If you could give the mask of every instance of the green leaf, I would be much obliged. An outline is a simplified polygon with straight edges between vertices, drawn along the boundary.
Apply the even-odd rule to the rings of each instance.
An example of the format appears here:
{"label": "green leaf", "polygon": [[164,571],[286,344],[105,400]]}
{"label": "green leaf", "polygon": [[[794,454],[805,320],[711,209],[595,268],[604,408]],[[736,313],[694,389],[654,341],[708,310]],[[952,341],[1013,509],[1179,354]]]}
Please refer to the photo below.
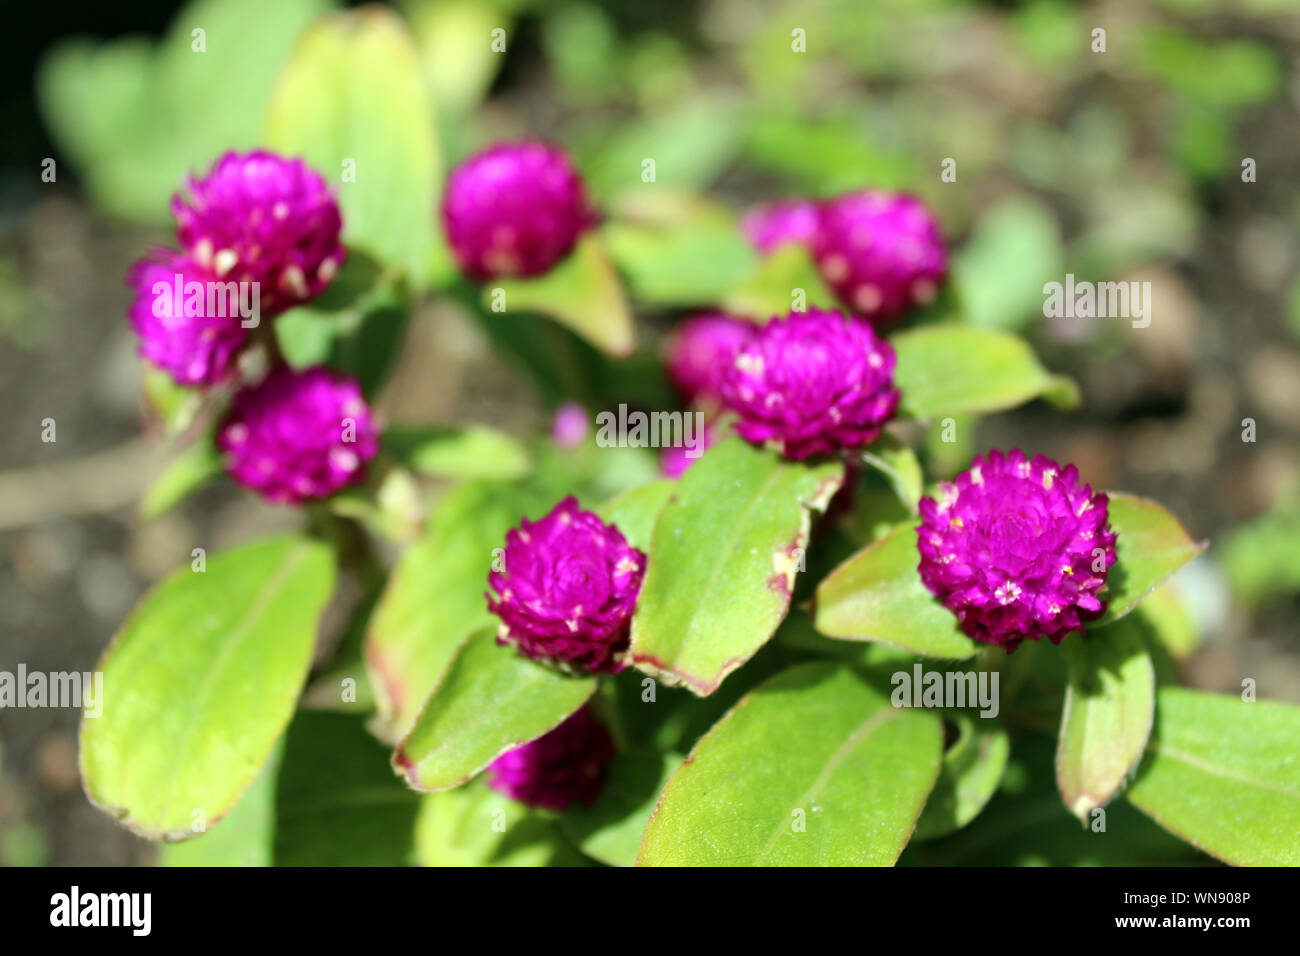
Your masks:
{"label": "green leaf", "polygon": [[1124,783],[1144,752],[1151,729],[1155,702],[1155,671],[1138,626],[1126,622],[1111,628],[1068,638],[1062,645],[1069,676],[1061,722],[1056,765],[1058,786],[1067,809],[1086,824],[1093,809],[1107,804]]}
{"label": "green leaf", "polygon": [[604,791],[591,807],[573,806],[560,819],[561,828],[585,854],[603,863],[615,866],[635,866],[646,824],[671,774],[681,763],[681,756],[645,750],[634,750],[618,753],[609,764]]}
{"label": "green leaf", "polygon": [[[483,288],[484,308],[492,309],[500,296],[506,313],[541,313],[570,329],[594,346],[612,355],[626,357],[634,351],[636,338],[634,321],[620,281],[598,236],[588,234],[579,240],[571,254],[545,274],[536,278],[494,280]],[[530,321],[526,314],[519,321]]]}
{"label": "green leaf", "polygon": [[756,449],[733,437],[709,449],[679,480],[673,497],[661,512],[651,538],[648,568],[632,624],[631,651],[635,665],[671,684],[684,684],[700,696],[712,693],[729,673],[745,662],[769,639],[788,611],[797,568],[808,545],[812,511],[823,510],[843,479],[843,466],[837,462],[816,465],[785,462],[772,451]]}
{"label": "green leaf", "polygon": [[960,293],[963,319],[978,328],[1010,330],[1024,326],[1036,315],[1041,319],[1044,301],[1043,285],[1063,272],[1060,228],[1050,207],[1034,199],[1019,196],[1002,201],[979,218],[969,239],[955,257],[952,268],[953,281]]}
{"label": "green leaf", "polygon": [[182,839],[194,836],[195,810],[200,810],[209,827],[226,814],[253,780],[289,720],[309,667],[319,618],[334,584],[333,556],[325,545],[291,534],[262,540],[211,556],[203,573],[183,567],[160,584],[139,606],[110,645],[96,670],[103,671],[103,707],[101,716],[82,716],[81,759],[85,786],[90,799],[137,833],[153,839]]}
{"label": "green leaf", "polygon": [[412,858],[420,796],[403,786],[389,768],[387,750],[366,731],[361,716],[328,712],[300,711],[288,729],[276,784],[275,805],[274,859],[276,866],[395,866],[407,864]]}
{"label": "green leaf", "polygon": [[909,512],[916,515],[919,502],[923,492],[923,477],[920,464],[912,449],[886,434],[862,453],[862,460],[885,477]]}
{"label": "green leaf", "polygon": [[613,261],[626,278],[636,301],[659,306],[707,306],[721,301],[728,291],[754,272],[759,259],[732,222],[708,220],[672,228],[660,228],[611,222],[602,231]]}
{"label": "green leaf", "polygon": [[433,244],[435,200],[439,171],[432,106],[416,51],[401,19],[380,6],[357,9],[319,17],[299,42],[280,74],[267,109],[265,136],[268,147],[292,155],[301,155],[337,187],[343,215],[345,243],[384,264],[401,266],[416,289],[424,283]]}
{"label": "green leaf", "polygon": [[263,867],[273,865],[272,839],[275,827],[274,815],[275,783],[279,765],[279,745],[277,750],[262,768],[257,777],[230,812],[199,838],[165,844],[159,851],[158,865],[172,867]]}
{"label": "green leaf", "polygon": [[141,393],[145,416],[150,425],[165,437],[173,438],[187,432],[203,411],[207,398],[201,390],[179,385],[164,371],[146,363],[142,368]]}
{"label": "green leaf", "polygon": [[490,866],[526,867],[585,865],[585,861],[559,834],[555,822],[544,815],[489,788],[480,777],[461,788],[422,795],[416,831],[417,860],[420,865],[446,867]]}
{"label": "green leaf", "polygon": [[148,522],[161,516],[223,471],[222,456],[215,446],[210,435],[204,435],[182,450],[166,467],[147,489],[139,505],[141,516]]}
{"label": "green leaf", "polygon": [[524,517],[537,518],[553,503],[519,487],[478,481],[453,490],[439,504],[430,521],[427,534],[405,552],[394,569],[372,617],[365,641],[365,663],[375,692],[378,712],[376,730],[386,739],[394,742],[409,730],[422,705],[449,664],[458,647],[470,633],[493,622],[484,597],[494,549],[504,547],[506,533]]}
{"label": "green leaf", "polygon": [[793,310],[795,290],[803,290],[806,307],[830,309],[840,308],[835,296],[825,286],[807,248],[800,244],[786,244],[761,259],[755,272],[747,277],[726,295],[722,302],[723,309],[730,314],[746,317],[761,323],[775,316],[785,316]]}
{"label": "green leaf", "polygon": [[941,767],[942,724],[932,712],[891,706],[886,697],[839,664],[817,662],[791,668],[752,691],[697,744],[690,756],[669,781],[645,832],[639,862],[644,865],[891,865],[908,840]]}
{"label": "green leaf", "polygon": [[420,474],[461,479],[486,479],[509,480],[524,476],[531,466],[527,451],[515,440],[499,430],[479,425],[457,426],[413,426],[391,425],[383,432],[383,449],[407,467]]}
{"label": "green leaf", "polygon": [[882,641],[924,656],[963,659],[975,654],[978,646],[960,630],[956,617],[923,586],[917,569],[920,561],[915,526],[900,525],[847,560],[823,580],[816,591],[814,625],[823,634],[840,639]]}
{"label": "green leaf", "polygon": [[1173,573],[1205,549],[1206,544],[1195,542],[1172,514],[1156,502],[1123,493],[1109,492],[1108,522],[1116,535],[1116,559],[1107,576],[1108,604],[1104,614],[1090,629],[1101,627],[1123,617]]}
{"label": "green leaf", "polygon": [[1157,693],[1155,729],[1137,778],[1126,794],[1127,799],[1168,831],[1224,861],[1235,865],[1300,866],[1300,762],[1297,758],[1297,743],[1300,739],[1300,708],[1274,702],[1241,700],[1235,697],[1168,687]]}
{"label": "green leaf", "polygon": [[934,788],[917,823],[914,840],[937,838],[963,828],[978,815],[995,793],[1005,771],[1010,747],[1008,734],[994,721],[956,712],[949,712],[945,716],[957,726],[958,738],[947,750]]}
{"label": "green leaf", "polygon": [[472,636],[463,645],[419,715],[412,730],[399,745],[393,757],[393,765],[415,789],[430,791],[451,789],[465,783],[503,753],[545,734],[581,707],[596,689],[594,677],[567,676],[521,655],[512,648],[497,645],[493,629],[483,629]]}
{"label": "green leaf", "polygon": [[1010,409],[1040,396],[1060,407],[1074,407],[1079,399],[1077,386],[1068,378],[1045,371],[1026,342],[1009,333],[989,331],[954,325],[922,327],[890,338],[898,356],[894,382],[902,390],[904,412],[923,419],[951,416],[965,412],[990,412]]}
{"label": "green leaf", "polygon": [[617,527],[631,545],[645,552],[649,551],[654,526],[660,514],[675,490],[675,483],[668,479],[658,479],[623,492],[606,502],[596,510],[603,520]]}

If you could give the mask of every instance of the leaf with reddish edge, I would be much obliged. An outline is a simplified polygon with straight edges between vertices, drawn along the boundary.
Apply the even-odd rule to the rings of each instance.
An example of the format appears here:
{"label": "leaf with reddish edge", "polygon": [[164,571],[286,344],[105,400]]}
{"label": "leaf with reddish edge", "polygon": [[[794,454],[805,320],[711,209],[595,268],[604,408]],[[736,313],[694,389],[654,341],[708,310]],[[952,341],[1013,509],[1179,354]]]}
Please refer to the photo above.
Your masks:
{"label": "leaf with reddish edge", "polygon": [[975,655],[978,645],[962,632],[955,616],[926,589],[920,580],[916,529],[910,525],[901,525],[846,560],[821,582],[815,594],[814,627],[825,636],[848,640],[881,641],[930,657],[962,659]]}
{"label": "leaf with reddish edge", "polygon": [[790,668],[750,692],[714,726],[670,779],[647,826],[638,859],[640,865],[892,865],[907,842],[938,775],[943,753],[942,723],[936,714],[920,709],[893,707],[886,695],[867,684],[847,666],[829,662],[814,662]]}
{"label": "leaf with reddish edge", "polygon": [[1111,627],[1065,638],[1062,647],[1069,674],[1059,736],[1056,765],[1058,787],[1068,810],[1087,824],[1091,811],[1111,801],[1143,754],[1151,730],[1155,700],[1155,670],[1138,626],[1129,621]]}
{"label": "leaf with reddish edge", "polygon": [[594,693],[597,681],[591,676],[569,676],[496,643],[494,628],[477,631],[461,647],[421,711],[412,729],[393,754],[393,766],[415,790],[442,791],[462,785],[507,751],[542,736],[580,708]]}
{"label": "leaf with reddish edge", "polygon": [[1107,606],[1104,615],[1089,626],[1090,630],[1116,621],[1131,611],[1174,572],[1205,550],[1208,542],[1196,542],[1169,511],[1154,501],[1123,493],[1109,492],[1108,521],[1116,536],[1116,560],[1107,577]]}
{"label": "leaf with reddish edge", "polygon": [[634,665],[670,684],[681,684],[703,697],[713,692],[727,675],[745,662],[770,638],[788,611],[795,575],[809,540],[812,511],[822,511],[843,480],[842,462],[804,463],[784,461],[773,451],[754,448],[733,437],[709,449],[680,479],[671,498],[660,514],[651,536],[648,568],[631,627],[631,652]]}

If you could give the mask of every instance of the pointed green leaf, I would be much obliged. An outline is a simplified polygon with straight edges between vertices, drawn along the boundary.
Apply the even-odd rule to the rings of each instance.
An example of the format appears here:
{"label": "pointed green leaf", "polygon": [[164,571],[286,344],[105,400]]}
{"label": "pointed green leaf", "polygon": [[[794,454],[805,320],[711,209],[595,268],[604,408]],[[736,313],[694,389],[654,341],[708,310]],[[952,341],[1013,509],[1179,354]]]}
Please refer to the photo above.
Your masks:
{"label": "pointed green leaf", "polygon": [[1006,767],[1010,747],[1009,734],[994,720],[951,711],[946,717],[957,725],[958,737],[945,753],[939,776],[917,824],[914,838],[918,840],[939,837],[963,828],[976,817],[996,792]]}
{"label": "pointed green leaf", "polygon": [[913,450],[889,435],[884,435],[862,453],[862,461],[881,473],[888,481],[901,501],[913,515],[917,512],[918,504],[923,492],[923,477],[920,464]]}
{"label": "pointed green leaf", "polygon": [[903,524],[849,558],[822,581],[816,592],[814,623],[819,632],[839,639],[883,641],[925,656],[960,659],[974,655],[978,646],[960,630],[956,617],[939,603],[920,581],[916,528]]}
{"label": "pointed green leaf", "polygon": [[941,766],[943,741],[941,722],[935,714],[917,709],[891,707],[888,698],[841,665],[819,661],[788,669],[746,696],[700,742],[669,781],[645,832],[639,862],[646,865],[892,865],[907,842]]}
{"label": "pointed green leaf", "polygon": [[343,215],[345,243],[386,265],[403,266],[413,286],[423,285],[434,240],[435,200],[439,172],[432,106],[415,48],[401,20],[388,9],[374,5],[320,17],[303,36],[280,74],[268,107],[265,128],[266,145],[280,152],[304,157],[337,189]]}
{"label": "pointed green leaf", "polygon": [[791,243],[782,246],[760,260],[755,272],[729,292],[721,304],[728,313],[763,323],[775,316],[785,316],[792,311],[796,290],[802,290],[806,308],[840,309],[835,297],[826,287],[806,246]]}
{"label": "pointed green leaf", "polygon": [[[588,234],[580,239],[571,254],[545,274],[537,278],[495,280],[483,288],[484,308],[493,309],[497,296],[503,296],[505,313],[540,313],[567,327],[596,347],[615,356],[626,357],[633,352],[635,345],[635,328],[631,312],[619,278],[598,236]],[[529,321],[526,315],[518,321]]]}
{"label": "pointed green leaf", "polygon": [[293,535],[265,539],[211,556],[201,573],[186,567],[174,573],[145,598],[110,645],[97,669],[103,673],[102,714],[82,716],[81,760],[84,783],[91,800],[138,833],[153,839],[185,839],[195,835],[196,810],[209,827],[224,816],[254,779],[289,720],[308,671],[319,618],[334,585],[333,555],[324,544]]}
{"label": "pointed green leaf", "polygon": [[1275,702],[1242,700],[1236,697],[1169,687],[1158,691],[1154,732],[1148,746],[1148,754],[1125,797],[1168,831],[1228,863],[1247,866],[1300,866],[1300,708]]}
{"label": "pointed green leaf", "polygon": [[648,568],[632,624],[631,647],[634,664],[671,684],[684,684],[699,695],[711,694],[730,672],[748,660],[771,636],[788,610],[797,570],[808,544],[812,511],[822,511],[844,478],[841,463],[805,464],[784,461],[773,452],[754,448],[733,437],[709,449],[679,480],[672,498],[658,517],[651,539]]}
{"label": "pointed green leaf", "polygon": [[1090,629],[1103,626],[1124,616],[1174,572],[1203,551],[1207,545],[1193,541],[1174,516],[1156,502],[1123,493],[1109,492],[1109,524],[1116,534],[1116,560],[1107,577],[1108,601],[1106,612]]}
{"label": "pointed green leaf", "polygon": [[594,692],[596,684],[593,677],[568,676],[496,643],[493,628],[476,632],[462,647],[392,758],[394,766],[416,790],[433,791],[451,789],[466,782],[506,751],[540,737],[578,710]]}
{"label": "pointed green leaf", "polygon": [[1067,809],[1086,824],[1092,810],[1110,802],[1142,755],[1151,730],[1155,700],[1155,671],[1138,626],[1126,622],[1081,636],[1072,634],[1061,646],[1068,665],[1068,682],[1061,722],[1056,765],[1058,786]]}
{"label": "pointed green leaf", "polygon": [[990,412],[1008,409],[1039,397],[1066,408],[1078,404],[1078,387],[1068,378],[1045,371],[1027,344],[1015,335],[955,325],[921,327],[889,338],[898,355],[894,381],[903,393],[903,411],[924,420],[971,412]]}

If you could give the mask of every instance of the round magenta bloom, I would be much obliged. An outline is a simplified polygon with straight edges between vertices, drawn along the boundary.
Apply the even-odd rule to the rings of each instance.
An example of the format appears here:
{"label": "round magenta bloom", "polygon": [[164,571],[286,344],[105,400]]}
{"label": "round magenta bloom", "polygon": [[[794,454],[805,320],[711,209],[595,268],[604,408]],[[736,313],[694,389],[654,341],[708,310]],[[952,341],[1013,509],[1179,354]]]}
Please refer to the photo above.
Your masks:
{"label": "round magenta bloom", "polygon": [[465,160],[453,170],[446,185],[442,213],[447,239],[464,274],[478,281],[505,276],[529,277],[545,273],[572,250],[580,235],[596,220],[578,173],[562,150],[539,141],[496,145]]}
{"label": "round magenta bloom", "polygon": [[964,632],[978,642],[1005,646],[1011,653],[1025,637],[1037,641],[1046,636],[1055,644],[1101,615],[1106,602],[1099,596],[1115,558],[1115,533],[1108,527],[1108,497],[1081,483],[1075,465],[1064,467],[1040,454],[1031,461],[1018,449],[1006,454],[996,450],[975,458],[970,468],[954,481],[941,483],[939,500],[924,497],[919,505],[922,522],[918,528],[919,570],[923,583],[958,619]]}
{"label": "round magenta bloom", "polygon": [[275,315],[318,295],[329,284],[347,257],[340,240],[342,222],[336,197],[324,178],[299,159],[288,159],[260,150],[242,154],[230,152],[222,156],[203,179],[189,178],[186,185],[187,196],[178,195],[171,201],[180,243],[187,253],[223,281],[258,282],[261,311]]}
{"label": "round magenta bloom", "polygon": [[274,503],[291,503],[325,498],[364,477],[366,462],[375,456],[379,447],[378,429],[356,380],[339,376],[321,366],[298,372],[285,368],[274,369],[259,385],[238,392],[216,436],[217,446],[226,454],[226,468],[235,479]]}
{"label": "round magenta bloom", "polygon": [[752,443],[773,445],[786,457],[797,461],[816,454],[863,448],[878,437],[884,425],[896,414],[901,395],[892,380],[896,360],[893,348],[865,322],[838,312],[813,309],[806,313],[791,312],[787,318],[773,320],[759,330],[752,342],[738,352],[721,383],[723,402],[740,417],[734,427],[741,437]]}
{"label": "round magenta bloom", "polygon": [[486,770],[489,787],[515,800],[531,806],[561,812],[575,802],[590,807],[604,789],[607,766],[615,751],[613,739],[606,727],[595,719],[589,707],[584,706],[542,737],[507,752],[496,759]]}
{"label": "round magenta bloom", "polygon": [[561,405],[556,411],[552,426],[552,442],[561,449],[572,449],[584,443],[589,431],[589,420],[587,411],[581,404],[569,402]]}
{"label": "round magenta bloom", "polygon": [[[215,277],[193,261],[171,250],[159,250],[132,265],[126,279],[136,292],[127,314],[140,339],[139,353],[153,365],[166,371],[177,383],[185,386],[210,385],[225,380],[235,370],[238,353],[251,331],[243,325],[237,305],[232,309],[228,298],[217,308],[209,309],[208,285]],[[199,302],[187,309],[186,285],[200,282],[204,291]]]}
{"label": "round magenta bloom", "polygon": [[760,205],[747,212],[740,222],[742,230],[750,242],[760,253],[769,254],[782,245],[789,243],[806,244],[811,242],[818,228],[820,212],[816,203],[806,200],[786,200]]}
{"label": "round magenta bloom", "polygon": [[914,197],[872,190],[845,195],[824,205],[812,244],[814,258],[822,276],[838,297],[851,310],[877,323],[892,321],[910,308],[931,301],[948,266],[947,251],[937,222],[924,204]]}
{"label": "round magenta bloom", "polygon": [[665,365],[669,378],[686,403],[701,400],[716,402],[720,394],[721,379],[739,351],[753,340],[758,329],[755,325],[720,312],[706,312],[691,317],[678,324],[665,345]]}
{"label": "round magenta bloom", "polygon": [[492,591],[486,593],[489,609],[501,619],[498,642],[513,645],[528,657],[557,663],[564,668],[582,672],[618,672],[625,664],[622,656],[628,645],[630,622],[645,571],[646,555],[630,545],[616,527],[606,524],[594,514],[580,509],[572,495],[559,502],[545,517],[533,523],[524,518],[519,528],[507,532],[502,571],[492,570],[488,579]]}

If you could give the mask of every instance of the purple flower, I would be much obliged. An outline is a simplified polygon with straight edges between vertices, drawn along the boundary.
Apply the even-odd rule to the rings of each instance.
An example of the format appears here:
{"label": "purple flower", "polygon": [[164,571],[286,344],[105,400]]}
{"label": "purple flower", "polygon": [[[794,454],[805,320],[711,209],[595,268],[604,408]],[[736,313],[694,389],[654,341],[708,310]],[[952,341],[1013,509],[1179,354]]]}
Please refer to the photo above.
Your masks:
{"label": "purple flower", "polygon": [[226,468],[235,479],[275,503],[291,503],[325,498],[364,477],[366,462],[375,456],[379,448],[378,430],[357,382],[318,366],[299,372],[277,367],[259,385],[238,392],[217,434],[217,445],[226,455]]}
{"label": "purple flower", "polygon": [[671,445],[664,448],[660,455],[660,471],[665,478],[678,479],[696,461],[702,456],[703,452],[716,443],[717,437],[713,427],[706,424],[702,434],[691,445]]}
{"label": "purple flower", "polygon": [[587,201],[583,182],[563,151],[544,143],[531,141],[494,146],[467,159],[453,170],[446,185],[442,212],[447,238],[463,273],[478,281],[505,276],[529,277],[545,273],[571,251],[582,232],[595,222],[595,216]]}
{"label": "purple flower", "polygon": [[762,254],[769,254],[782,245],[789,243],[806,244],[811,242],[818,228],[819,220],[819,210],[816,203],[806,200],[786,200],[761,205],[752,209],[742,218],[741,225],[742,230],[753,246]]}
{"label": "purple flower", "polygon": [[606,727],[595,719],[588,706],[584,706],[542,737],[509,751],[497,758],[486,770],[489,786],[515,800],[530,806],[562,812],[572,804],[592,805],[604,788],[607,765],[615,752],[613,739]]}
{"label": "purple flower", "polygon": [[[132,265],[126,281],[135,288],[135,295],[127,313],[140,339],[139,352],[146,360],[169,373],[177,383],[187,386],[215,384],[228,378],[235,369],[237,354],[250,333],[240,316],[238,301],[232,304],[228,297],[210,300],[207,291],[214,276],[194,262],[171,250],[159,250]],[[198,298],[186,293],[186,286],[193,282],[203,283]]]}
{"label": "purple flower", "polygon": [[630,545],[616,527],[606,524],[593,513],[581,510],[572,495],[559,502],[545,517],[535,522],[525,520],[505,537],[504,570],[489,573],[489,586],[498,594],[486,593],[488,608],[502,620],[498,642],[515,646],[528,657],[554,662],[567,669],[584,672],[617,672],[626,664],[621,658],[628,645],[630,622],[645,571],[646,555]]}
{"label": "purple flower", "polygon": [[562,449],[572,449],[582,444],[586,439],[589,429],[588,413],[582,405],[570,402],[563,404],[557,409],[552,426],[552,439],[555,445]]}
{"label": "purple flower", "polygon": [[174,196],[171,207],[178,224],[178,239],[187,253],[223,281],[258,282],[262,311],[272,316],[316,296],[327,287],[347,256],[340,239],[342,223],[338,204],[325,179],[299,159],[288,159],[261,150],[242,154],[230,152],[222,156],[203,179],[188,178],[185,196]]}
{"label": "purple flower", "polygon": [[719,396],[721,379],[739,350],[753,340],[758,327],[749,322],[734,318],[721,312],[708,312],[689,317],[676,327],[667,342],[665,349],[665,365],[669,378],[686,403],[702,400],[716,402]]}
{"label": "purple flower", "polygon": [[1046,636],[1055,644],[1101,615],[1106,603],[1099,596],[1115,558],[1116,535],[1108,527],[1108,497],[1081,483],[1075,465],[1064,467],[1040,454],[1030,462],[1018,448],[1005,455],[997,450],[975,458],[970,469],[951,483],[943,481],[939,501],[924,497],[920,504],[922,522],[917,531],[922,583],[956,615],[964,632],[978,642],[1005,646],[1010,654],[1025,637],[1037,641]]}
{"label": "purple flower", "polygon": [[741,418],[734,426],[742,438],[754,444],[772,444],[787,458],[800,460],[816,454],[858,449],[871,443],[897,411],[901,395],[892,382],[896,354],[889,344],[875,334],[868,323],[836,312],[813,309],[806,313],[793,312],[785,319],[772,319],[736,357],[720,384],[724,403]]}
{"label": "purple flower", "polygon": [[823,278],[846,307],[880,324],[896,319],[911,307],[931,301],[947,268],[947,252],[938,224],[923,203],[913,197],[872,190],[843,196],[824,205],[813,243],[814,258]]}

